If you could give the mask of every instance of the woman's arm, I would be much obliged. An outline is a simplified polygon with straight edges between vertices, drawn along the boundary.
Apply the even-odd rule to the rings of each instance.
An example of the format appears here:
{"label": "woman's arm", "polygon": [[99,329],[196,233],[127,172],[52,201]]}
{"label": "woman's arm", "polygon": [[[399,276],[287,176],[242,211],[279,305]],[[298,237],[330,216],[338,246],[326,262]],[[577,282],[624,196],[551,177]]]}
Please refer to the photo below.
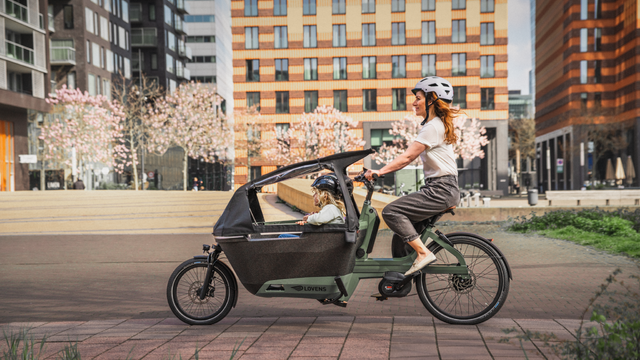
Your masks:
{"label": "woman's arm", "polygon": [[379,176],[394,172],[403,168],[410,164],[413,161],[423,152],[428,149],[428,146],[419,142],[414,141],[405,152],[396,158],[379,170],[368,170],[365,175],[368,180],[372,180],[373,173]]}

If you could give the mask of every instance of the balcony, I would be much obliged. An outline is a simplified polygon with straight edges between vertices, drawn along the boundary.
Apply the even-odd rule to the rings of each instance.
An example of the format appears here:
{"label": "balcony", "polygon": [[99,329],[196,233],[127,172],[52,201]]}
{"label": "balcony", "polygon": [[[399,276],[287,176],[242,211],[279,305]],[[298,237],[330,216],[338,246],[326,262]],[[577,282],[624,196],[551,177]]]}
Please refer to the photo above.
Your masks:
{"label": "balcony", "polygon": [[184,42],[180,41],[179,46],[178,52],[179,56],[184,57],[185,57],[191,60],[192,58],[192,52],[191,48],[186,46]]}
{"label": "balcony", "polygon": [[190,7],[186,0],[177,0],[176,5],[178,12],[179,12],[183,14],[188,14],[190,11]]}
{"label": "balcony", "polygon": [[129,18],[130,22],[141,22],[143,17],[142,14],[142,4],[138,3],[131,3],[129,9]]}
{"label": "balcony", "polygon": [[183,75],[184,79],[189,80],[190,80],[190,71],[189,69],[185,67],[183,70]]}
{"label": "balcony", "polygon": [[48,16],[48,30],[51,32],[55,32],[55,26],[54,19],[54,15],[49,13]]}
{"label": "balcony", "polygon": [[27,23],[29,22],[28,15],[28,10],[27,6],[18,3],[11,0],[5,0],[5,13],[10,16]]}
{"label": "balcony", "polygon": [[33,50],[19,44],[6,40],[5,39],[6,47],[6,56],[13,59],[32,65],[34,65],[34,52]]}
{"label": "balcony", "polygon": [[74,48],[70,47],[50,47],[50,61],[51,65],[76,65],[76,52]]}
{"label": "balcony", "polygon": [[131,36],[131,45],[137,47],[145,47],[150,46],[154,47],[157,46],[157,33],[155,28],[142,28],[140,29],[132,29]]}
{"label": "balcony", "polygon": [[174,27],[176,31],[177,32],[181,34],[186,35],[188,31],[188,27],[186,23],[185,24],[181,18],[176,16],[175,23],[175,27]]}

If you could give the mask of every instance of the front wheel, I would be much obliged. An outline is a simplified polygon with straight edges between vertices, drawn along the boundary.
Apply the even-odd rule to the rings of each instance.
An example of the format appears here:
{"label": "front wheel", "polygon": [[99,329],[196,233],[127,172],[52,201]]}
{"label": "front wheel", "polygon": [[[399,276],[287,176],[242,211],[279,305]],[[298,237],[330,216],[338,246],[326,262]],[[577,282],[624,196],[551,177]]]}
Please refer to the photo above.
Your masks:
{"label": "front wheel", "polygon": [[224,318],[232,308],[237,290],[232,277],[234,276],[224,264],[216,263],[212,269],[211,280],[208,285],[208,289],[204,299],[200,299],[199,295],[204,283],[208,266],[207,260],[202,259],[191,259],[184,262],[175,269],[170,278],[167,287],[167,299],[172,312],[182,321],[191,325],[206,325],[216,323]]}
{"label": "front wheel", "polygon": [[[487,320],[496,314],[504,304],[508,294],[509,286],[509,278],[505,264],[500,255],[493,247],[477,239],[466,236],[449,237],[455,248],[461,253],[465,260],[468,267],[470,278],[465,280],[458,275],[450,274],[421,274],[417,280],[417,292],[423,304],[432,315],[445,322],[452,324],[473,325]],[[457,258],[434,242],[429,245],[429,250],[433,252],[438,260],[432,265],[457,264]]]}

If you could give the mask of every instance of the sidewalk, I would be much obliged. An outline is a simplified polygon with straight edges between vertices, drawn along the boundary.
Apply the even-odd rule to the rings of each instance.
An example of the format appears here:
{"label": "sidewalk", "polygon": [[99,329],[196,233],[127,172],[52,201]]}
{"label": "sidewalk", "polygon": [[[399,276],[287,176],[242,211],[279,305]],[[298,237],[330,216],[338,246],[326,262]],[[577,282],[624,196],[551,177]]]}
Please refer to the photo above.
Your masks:
{"label": "sidewalk", "polygon": [[[523,329],[551,331],[561,339],[573,340],[570,331],[579,326],[578,320],[561,320],[492,319],[476,326],[458,326],[446,324],[427,316],[413,317],[333,316],[329,317],[264,317],[226,318],[217,324],[206,326],[188,326],[173,318],[142,319],[68,322],[35,323],[31,332],[38,339],[47,336],[44,358],[56,358],[56,354],[71,343],[77,342],[82,358],[103,360],[132,358],[137,359],[165,359],[172,358],[193,359],[197,348],[201,359],[229,359],[236,349],[235,359],[387,359],[392,358],[441,359],[525,359],[525,354],[530,359],[549,359],[556,358],[551,351],[538,343],[524,342],[522,348],[517,338],[508,343],[499,343],[500,338],[521,335]],[[14,323],[2,326],[5,331],[17,330],[26,324]],[[516,327],[516,332],[507,335],[501,330]],[[3,342],[0,351],[7,347]]]}

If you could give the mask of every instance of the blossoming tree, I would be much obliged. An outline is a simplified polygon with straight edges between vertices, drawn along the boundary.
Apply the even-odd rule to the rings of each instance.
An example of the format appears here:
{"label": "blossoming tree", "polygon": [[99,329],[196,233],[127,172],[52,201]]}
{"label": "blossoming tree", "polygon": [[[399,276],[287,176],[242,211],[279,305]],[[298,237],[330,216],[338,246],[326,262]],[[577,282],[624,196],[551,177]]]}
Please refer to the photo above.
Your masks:
{"label": "blossoming tree", "polygon": [[303,113],[297,122],[293,123],[287,131],[277,135],[269,154],[274,161],[281,164],[289,164],[313,159],[356,149],[363,146],[365,142],[356,135],[354,130],[359,123],[330,106],[320,106],[311,113]]}
{"label": "blossoming tree", "polygon": [[107,166],[114,166],[115,170],[121,172],[123,167],[127,165],[128,151],[122,138],[122,123],[124,114],[120,105],[115,102],[111,102],[102,95],[92,96],[87,92],[82,93],[79,89],[71,90],[64,86],[60,89],[56,89],[56,95],[45,100],[54,106],[50,116],[46,117],[39,137],[44,144],[43,160],[59,165],[74,166],[72,154],[75,150],[75,157],[80,164],[79,168],[81,176],[84,171],[85,166],[90,163],[101,163]]}
{"label": "blossoming tree", "polygon": [[[268,145],[262,141],[262,133],[266,130],[268,125],[260,121],[260,115],[255,106],[247,109],[235,109],[234,114],[235,148],[236,149],[235,160],[238,165],[245,163],[247,168],[247,181],[250,181],[252,161],[253,160],[261,157],[261,151],[268,149]],[[241,160],[246,158],[246,163]]]}
{"label": "blossoming tree", "polygon": [[[477,157],[484,158],[484,152],[481,147],[487,145],[488,141],[485,128],[480,126],[479,122],[476,118],[469,119],[465,114],[460,114],[453,119],[454,130],[458,137],[458,142],[453,145],[455,156],[467,160]],[[374,160],[379,164],[386,164],[390,162],[405,151],[408,147],[416,138],[422,126],[420,125],[424,118],[409,114],[402,120],[392,123],[392,129],[388,131],[395,137],[391,146],[384,143],[374,156]],[[416,165],[421,161],[417,157],[412,164]]]}
{"label": "blossoming tree", "polygon": [[144,120],[149,129],[148,150],[163,155],[170,147],[180,147],[184,150],[183,167],[183,190],[187,191],[187,180],[188,158],[201,158],[208,162],[226,160],[227,152],[233,141],[233,132],[220,108],[221,99],[216,93],[215,89],[194,82],[180,85],[173,93],[157,100],[153,106],[149,106]]}

